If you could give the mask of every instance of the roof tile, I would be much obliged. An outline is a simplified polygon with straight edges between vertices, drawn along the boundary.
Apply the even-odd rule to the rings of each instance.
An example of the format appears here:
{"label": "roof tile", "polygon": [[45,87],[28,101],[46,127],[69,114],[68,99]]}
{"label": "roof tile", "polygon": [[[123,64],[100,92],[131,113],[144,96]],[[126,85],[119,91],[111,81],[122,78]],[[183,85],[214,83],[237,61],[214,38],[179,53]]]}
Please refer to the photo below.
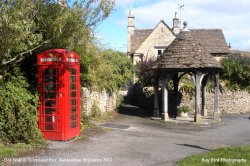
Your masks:
{"label": "roof tile", "polygon": [[[190,30],[192,38],[197,40],[199,42],[206,47],[207,51],[212,54],[221,53],[228,53],[230,52],[226,42],[225,39],[224,35],[221,29],[192,29]],[[136,29],[134,33],[135,34],[131,36],[131,52],[135,52],[142,44],[152,32],[155,29]]]}
{"label": "roof tile", "polygon": [[192,29],[190,30],[192,38],[203,44],[205,46],[209,53],[229,53],[229,48],[225,40],[224,34],[223,33],[221,29]]}
{"label": "roof tile", "polygon": [[177,69],[209,68],[221,68],[221,66],[212,56],[199,41],[195,40],[191,37],[191,32],[187,31],[182,31],[176,38],[167,48],[163,53],[156,61],[155,65],[151,68],[156,69]]}
{"label": "roof tile", "polygon": [[152,29],[141,29],[139,30],[140,29],[134,31],[134,35],[131,36],[131,51],[134,52],[138,49],[141,45],[151,33],[154,30]]}

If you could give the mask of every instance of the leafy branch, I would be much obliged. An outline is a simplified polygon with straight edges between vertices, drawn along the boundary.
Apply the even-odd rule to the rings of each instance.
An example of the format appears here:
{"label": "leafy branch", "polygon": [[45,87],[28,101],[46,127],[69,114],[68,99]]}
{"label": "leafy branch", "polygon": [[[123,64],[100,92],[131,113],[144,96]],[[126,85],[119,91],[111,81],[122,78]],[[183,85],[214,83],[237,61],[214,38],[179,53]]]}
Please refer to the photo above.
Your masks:
{"label": "leafy branch", "polygon": [[50,42],[51,41],[45,41],[43,42],[39,45],[31,49],[25,51],[17,55],[13,58],[7,61],[3,61],[1,65],[0,66],[1,67],[15,63],[19,63],[21,61],[25,58],[25,55],[28,55],[28,52],[31,56],[32,54],[32,52],[46,44]]}

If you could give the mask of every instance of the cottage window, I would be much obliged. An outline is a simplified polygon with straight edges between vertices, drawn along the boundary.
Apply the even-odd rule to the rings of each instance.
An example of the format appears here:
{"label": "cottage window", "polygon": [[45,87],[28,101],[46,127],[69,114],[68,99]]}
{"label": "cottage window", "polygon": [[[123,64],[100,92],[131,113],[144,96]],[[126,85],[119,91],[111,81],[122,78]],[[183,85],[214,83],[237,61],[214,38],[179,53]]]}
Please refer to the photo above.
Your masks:
{"label": "cottage window", "polygon": [[161,55],[162,55],[162,54],[166,48],[167,47],[161,46],[157,46],[153,47],[155,48],[155,57],[157,57]]}
{"label": "cottage window", "polygon": [[157,55],[158,56],[160,56],[162,54],[162,50],[158,50]]}

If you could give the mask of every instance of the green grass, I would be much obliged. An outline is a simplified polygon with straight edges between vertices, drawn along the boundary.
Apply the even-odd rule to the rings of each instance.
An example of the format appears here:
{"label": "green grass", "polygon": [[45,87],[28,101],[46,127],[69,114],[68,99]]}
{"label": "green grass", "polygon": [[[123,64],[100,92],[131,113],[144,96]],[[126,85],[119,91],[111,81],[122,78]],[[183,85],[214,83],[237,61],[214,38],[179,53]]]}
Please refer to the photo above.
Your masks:
{"label": "green grass", "polygon": [[37,149],[41,148],[44,145],[40,144],[33,145],[29,144],[19,143],[17,144],[10,144],[6,145],[0,144],[0,163],[5,159],[3,158],[8,158],[15,157],[23,153],[31,151]]}
{"label": "green grass", "polygon": [[250,145],[245,145],[243,146],[231,147],[219,149],[203,154],[194,155],[186,158],[178,162],[178,166],[250,166]]}

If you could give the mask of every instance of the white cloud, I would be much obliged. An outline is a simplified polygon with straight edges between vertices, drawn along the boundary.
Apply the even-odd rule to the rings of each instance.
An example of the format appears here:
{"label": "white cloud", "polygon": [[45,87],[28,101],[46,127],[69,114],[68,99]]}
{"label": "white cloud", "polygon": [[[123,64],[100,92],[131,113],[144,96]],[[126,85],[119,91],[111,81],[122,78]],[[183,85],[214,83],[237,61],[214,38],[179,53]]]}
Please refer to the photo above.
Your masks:
{"label": "white cloud", "polygon": [[135,0],[116,0],[115,2],[117,6],[126,6],[134,3]]}
{"label": "white cloud", "polygon": [[[164,19],[171,28],[172,24],[172,21],[175,11],[178,11],[178,6],[176,2],[179,2],[179,4],[184,4],[184,8],[181,13],[182,19],[188,21],[188,26],[191,28],[218,28],[222,29],[228,42],[231,42],[233,47],[239,49],[250,50],[250,41],[249,43],[250,35],[250,22],[248,21],[250,17],[250,9],[249,11],[250,1],[248,0],[204,0],[200,1],[196,0],[190,0],[186,1],[182,0],[157,0],[155,1],[151,1],[151,4],[145,3],[142,1],[141,5],[137,6],[133,8],[133,12],[135,16],[135,20],[136,28],[154,28],[160,20]],[[123,4],[124,3],[134,3],[142,0],[124,0]],[[124,13],[126,16],[128,12],[128,7]]]}
{"label": "white cloud", "polygon": [[156,26],[156,25],[160,20],[164,20],[170,23],[170,21],[174,16],[175,11],[177,11],[177,7],[176,4],[170,1],[164,1],[162,2],[156,3],[151,5],[138,7],[137,8],[133,8],[133,12],[135,16],[136,21],[135,22],[137,27],[148,27],[148,28]]}
{"label": "white cloud", "polygon": [[122,8],[130,8],[137,4],[145,3],[151,1],[149,0],[115,0],[115,3],[117,7]]}
{"label": "white cloud", "polygon": [[246,40],[238,42],[234,47],[233,45],[233,49],[236,48],[240,48],[244,50],[250,51],[250,46],[249,48],[250,44],[250,39],[248,40]]}
{"label": "white cloud", "polygon": [[116,24],[119,26],[124,27],[126,27],[128,23],[128,21],[126,20],[118,20]]}
{"label": "white cloud", "polygon": [[249,29],[227,29],[223,31],[227,40],[227,41],[231,43],[233,49],[239,49],[246,50],[250,51],[250,38]]}

